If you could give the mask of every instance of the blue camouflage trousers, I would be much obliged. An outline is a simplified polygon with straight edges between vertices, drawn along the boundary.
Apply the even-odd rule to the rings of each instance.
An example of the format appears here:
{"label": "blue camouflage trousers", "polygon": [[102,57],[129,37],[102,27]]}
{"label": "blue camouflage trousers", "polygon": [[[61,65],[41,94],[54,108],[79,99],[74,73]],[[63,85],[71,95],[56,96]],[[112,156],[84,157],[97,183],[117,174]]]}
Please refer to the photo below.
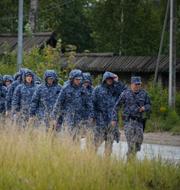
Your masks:
{"label": "blue camouflage trousers", "polygon": [[131,120],[131,118],[129,121],[125,122],[124,129],[127,142],[128,146],[128,150],[127,155],[131,154],[135,154],[139,151],[141,150],[141,146],[143,141],[143,124],[140,122],[135,120]]}
{"label": "blue camouflage trousers", "polygon": [[99,146],[100,146],[103,141],[105,141],[105,155],[110,156],[112,152],[112,148],[114,140],[118,142],[119,142],[120,138],[120,134],[119,130],[117,126],[115,127],[113,127],[109,125],[105,127],[96,126],[94,130],[94,141],[96,149],[96,151]]}
{"label": "blue camouflage trousers", "polygon": [[63,122],[60,128],[60,132],[58,129],[58,133],[59,132],[65,133],[64,132],[70,135],[71,136],[73,141],[78,141],[82,138],[86,137],[86,139],[91,138],[92,134],[92,129],[89,127],[87,126],[91,125],[88,123],[89,125],[86,125],[88,124],[82,121],[79,122],[74,125],[70,125],[66,122]]}

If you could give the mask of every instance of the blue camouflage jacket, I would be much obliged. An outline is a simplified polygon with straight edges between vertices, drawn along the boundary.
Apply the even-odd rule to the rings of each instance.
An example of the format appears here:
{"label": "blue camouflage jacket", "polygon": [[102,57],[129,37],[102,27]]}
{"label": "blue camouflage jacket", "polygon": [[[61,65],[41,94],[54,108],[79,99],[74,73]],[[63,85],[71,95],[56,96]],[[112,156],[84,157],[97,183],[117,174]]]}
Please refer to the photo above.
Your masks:
{"label": "blue camouflage jacket", "polygon": [[[58,80],[56,72],[53,70],[47,70],[44,75],[44,79],[45,81],[43,84],[39,85],[33,96],[31,105],[30,110],[30,114],[31,116],[35,116],[35,115],[40,119],[44,119],[44,117],[49,116],[51,113],[53,109],[53,107],[60,92],[62,87],[58,84]],[[52,85],[48,85],[47,80],[48,76],[49,77],[53,78],[54,81]]]}
{"label": "blue camouflage jacket", "polygon": [[140,107],[144,106],[145,108],[145,112],[150,112],[151,108],[151,104],[150,99],[146,91],[141,89],[137,92],[134,92],[130,89],[126,89],[121,95],[117,101],[114,107],[112,114],[112,120],[116,121],[118,119],[117,117],[118,107],[124,106],[123,107],[123,115],[127,117],[138,118],[142,118],[143,116],[143,112],[139,112]]}
{"label": "blue camouflage jacket", "polygon": [[[32,99],[32,97],[36,89],[36,86],[34,82],[34,75],[32,71],[28,69],[25,69],[23,75],[22,79],[22,83],[17,86],[14,92],[12,100],[12,109],[13,113],[20,112],[25,115],[28,116],[29,116],[29,112],[30,106]],[[28,74],[32,75],[33,79],[32,83],[30,84],[26,83],[25,78]]]}
{"label": "blue camouflage jacket", "polygon": [[7,91],[6,87],[3,86],[3,78],[0,74],[0,113],[6,112],[5,111],[5,107],[6,95]]}

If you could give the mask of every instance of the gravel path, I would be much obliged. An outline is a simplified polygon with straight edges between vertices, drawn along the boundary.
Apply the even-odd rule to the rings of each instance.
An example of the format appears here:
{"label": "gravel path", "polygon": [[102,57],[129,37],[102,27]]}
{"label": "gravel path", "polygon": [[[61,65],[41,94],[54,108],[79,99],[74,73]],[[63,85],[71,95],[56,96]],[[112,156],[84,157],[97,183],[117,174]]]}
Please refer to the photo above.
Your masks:
{"label": "gravel path", "polygon": [[[171,133],[165,132],[159,133],[161,132],[157,132],[155,133],[144,133],[144,141],[142,142],[147,143],[154,144],[167,145],[176,146],[180,146],[180,135],[172,135]],[[126,141],[124,134],[123,130],[122,132],[121,130],[121,139],[122,141]]]}

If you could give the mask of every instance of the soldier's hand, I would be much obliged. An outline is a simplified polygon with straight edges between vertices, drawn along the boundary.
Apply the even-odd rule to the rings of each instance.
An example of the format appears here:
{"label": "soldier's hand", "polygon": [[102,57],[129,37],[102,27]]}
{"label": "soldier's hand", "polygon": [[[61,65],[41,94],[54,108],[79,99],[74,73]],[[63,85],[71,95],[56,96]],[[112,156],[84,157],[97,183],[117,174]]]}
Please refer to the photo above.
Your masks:
{"label": "soldier's hand", "polygon": [[9,117],[10,116],[10,112],[8,111],[6,111],[5,114],[6,117]]}
{"label": "soldier's hand", "polygon": [[57,123],[57,121],[53,119],[51,122],[51,125],[53,130],[56,129]]}
{"label": "soldier's hand", "polygon": [[89,121],[93,126],[95,123],[95,119],[94,118],[90,118]]}
{"label": "soldier's hand", "polygon": [[35,120],[35,118],[34,117],[30,117],[28,121],[28,125],[33,125]]}
{"label": "soldier's hand", "polygon": [[145,111],[145,107],[144,106],[140,108],[139,111],[140,112],[144,112]]}
{"label": "soldier's hand", "polygon": [[117,122],[115,121],[111,121],[111,126],[114,127],[116,126]]}
{"label": "soldier's hand", "polygon": [[94,118],[90,118],[90,122],[95,122],[95,119]]}

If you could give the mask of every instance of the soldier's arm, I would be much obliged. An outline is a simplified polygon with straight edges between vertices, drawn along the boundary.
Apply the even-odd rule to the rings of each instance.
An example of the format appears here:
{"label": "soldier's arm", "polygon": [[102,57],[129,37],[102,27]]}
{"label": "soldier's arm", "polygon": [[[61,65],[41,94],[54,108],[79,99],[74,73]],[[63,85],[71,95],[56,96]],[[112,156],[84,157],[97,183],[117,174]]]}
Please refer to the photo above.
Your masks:
{"label": "soldier's arm", "polygon": [[113,121],[117,121],[118,119],[118,111],[120,107],[124,104],[125,98],[125,93],[122,93],[119,97],[117,101],[116,100],[116,104],[115,104],[113,109],[112,114],[111,120]]}
{"label": "soldier's arm", "polygon": [[63,104],[65,100],[65,90],[61,90],[60,94],[59,94],[53,109],[53,111],[51,115],[52,119],[56,119],[58,115],[60,115],[62,110]]}
{"label": "soldier's arm", "polygon": [[20,106],[21,92],[20,86],[18,86],[15,90],[13,94],[12,101],[12,109],[13,113],[20,111]]}
{"label": "soldier's arm", "polygon": [[121,82],[122,88],[122,93],[123,91],[128,89],[128,87],[125,83]]}
{"label": "soldier's arm", "polygon": [[5,87],[3,88],[2,89],[2,97],[4,101],[6,100],[7,90]]}
{"label": "soldier's arm", "polygon": [[120,91],[121,93],[129,88],[128,87],[125,83],[124,83],[120,81],[119,80]]}
{"label": "soldier's arm", "polygon": [[12,98],[14,89],[13,86],[10,86],[10,87],[7,92],[6,97],[6,111],[10,111],[11,109]]}
{"label": "soldier's arm", "polygon": [[149,96],[146,92],[145,105],[144,103],[145,112],[150,112],[151,110],[151,101]]}
{"label": "soldier's arm", "polygon": [[30,116],[32,117],[36,115],[36,112],[38,108],[40,100],[40,88],[36,89],[36,90],[33,95],[30,107]]}
{"label": "soldier's arm", "polygon": [[88,99],[87,104],[88,109],[90,114],[89,115],[90,118],[94,118],[93,104],[92,96],[91,95]]}
{"label": "soldier's arm", "polygon": [[0,101],[2,105],[3,103],[3,108],[4,106],[3,111],[5,111],[5,107],[6,97],[6,91],[7,91],[6,87],[2,86],[0,90]]}
{"label": "soldier's arm", "polygon": [[97,98],[98,100],[97,95],[97,89],[96,87],[93,91],[92,96],[92,115],[91,116],[94,120],[96,117],[96,113],[97,101],[98,101]]}
{"label": "soldier's arm", "polygon": [[62,89],[62,86],[58,84],[57,87],[57,91],[58,97]]}

